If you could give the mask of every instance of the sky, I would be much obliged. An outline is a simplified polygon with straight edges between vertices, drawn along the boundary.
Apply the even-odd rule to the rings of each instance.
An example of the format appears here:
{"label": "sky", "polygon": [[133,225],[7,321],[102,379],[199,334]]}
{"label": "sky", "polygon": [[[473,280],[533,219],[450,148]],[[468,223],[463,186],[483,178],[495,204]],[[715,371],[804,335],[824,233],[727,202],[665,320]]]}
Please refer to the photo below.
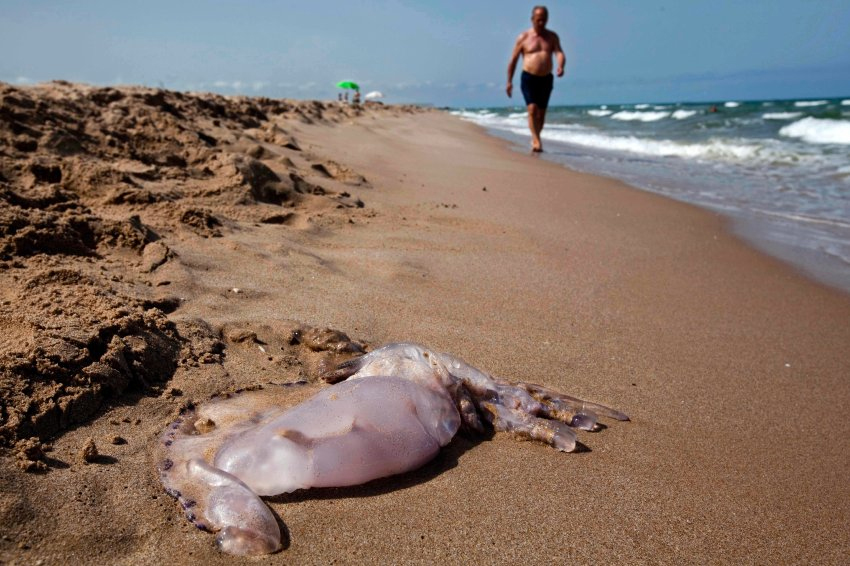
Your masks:
{"label": "sky", "polygon": [[[518,33],[529,27],[532,4],[510,0],[349,0],[345,1],[303,0],[148,0],[141,2],[78,0],[0,0],[0,81],[19,85],[58,79],[102,85],[139,84],[173,89],[290,98],[336,99],[338,80],[356,80],[364,91],[380,90],[389,102],[414,102],[457,107],[507,106],[522,103],[517,87],[513,100],[505,96],[507,62]],[[549,28],[559,34],[567,59],[566,75],[556,81],[551,104],[582,104],[742,100],[772,98],[850,97],[850,0],[573,0],[549,2]]]}

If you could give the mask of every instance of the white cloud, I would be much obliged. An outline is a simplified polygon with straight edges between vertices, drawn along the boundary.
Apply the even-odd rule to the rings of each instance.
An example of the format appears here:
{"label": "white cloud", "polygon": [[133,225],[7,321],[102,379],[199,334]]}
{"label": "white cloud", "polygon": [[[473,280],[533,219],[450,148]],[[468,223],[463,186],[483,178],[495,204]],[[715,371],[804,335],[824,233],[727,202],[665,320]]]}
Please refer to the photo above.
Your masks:
{"label": "white cloud", "polygon": [[33,80],[28,77],[23,76],[19,76],[14,79],[15,84],[30,84],[34,82]]}

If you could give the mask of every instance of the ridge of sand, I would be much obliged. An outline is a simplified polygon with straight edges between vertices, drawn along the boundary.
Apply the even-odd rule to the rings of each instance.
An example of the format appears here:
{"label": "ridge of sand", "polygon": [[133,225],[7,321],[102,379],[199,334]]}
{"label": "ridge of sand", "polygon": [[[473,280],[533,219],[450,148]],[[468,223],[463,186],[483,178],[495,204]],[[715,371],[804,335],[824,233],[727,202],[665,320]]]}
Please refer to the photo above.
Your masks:
{"label": "ridge of sand", "polygon": [[367,179],[340,164],[300,148],[297,141],[281,124],[337,121],[377,113],[400,113],[411,109],[387,109],[377,105],[359,107],[189,94],[139,88],[99,88],[57,82],[32,88],[0,87],[2,153],[0,157],[0,264],[6,284],[0,318],[10,333],[0,352],[0,416],[0,443],[8,446],[30,437],[45,439],[77,423],[86,422],[107,399],[120,397],[131,384],[144,388],[168,381],[179,365],[218,357],[222,347],[213,332],[200,347],[163,316],[179,307],[179,298],[165,292],[170,282],[161,276],[170,261],[181,264],[171,245],[187,237],[218,238],[243,223],[302,227],[345,222],[363,203],[348,191],[368,187]]}
{"label": "ridge of sand", "polygon": [[[105,89],[54,83],[24,90],[0,85],[0,239],[4,342],[1,350],[4,447],[0,462],[0,559],[18,563],[231,563],[214,548],[211,535],[194,530],[156,480],[153,451],[159,435],[182,405],[231,389],[308,378],[350,338],[365,346],[410,339],[456,354],[496,375],[541,383],[625,410],[634,420],[583,438],[591,452],[569,455],[499,435],[491,439],[459,438],[422,470],[355,488],[298,493],[269,502],[287,528],[287,549],[264,562],[528,562],[795,562],[844,563],[850,555],[850,492],[844,474],[850,461],[846,420],[850,299],[739,243],[716,215],[517,153],[474,127],[438,112],[181,94],[140,88]],[[31,437],[43,419],[52,450]],[[86,464],[80,455],[91,438],[100,453]]]}

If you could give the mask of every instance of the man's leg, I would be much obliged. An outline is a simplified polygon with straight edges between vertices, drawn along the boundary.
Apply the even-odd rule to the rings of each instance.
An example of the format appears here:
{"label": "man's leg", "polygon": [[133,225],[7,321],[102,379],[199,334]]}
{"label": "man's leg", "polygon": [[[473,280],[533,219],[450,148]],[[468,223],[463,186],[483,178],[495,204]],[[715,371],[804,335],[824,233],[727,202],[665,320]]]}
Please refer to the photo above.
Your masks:
{"label": "man's leg", "polygon": [[532,151],[538,152],[542,150],[542,146],[540,138],[541,122],[538,117],[540,109],[536,104],[533,103],[528,105],[528,122],[532,137]]}
{"label": "man's leg", "polygon": [[[538,107],[536,108],[536,112],[538,139],[542,132],[544,125],[546,112],[546,108]],[[542,140],[538,145],[541,152],[542,150]]]}

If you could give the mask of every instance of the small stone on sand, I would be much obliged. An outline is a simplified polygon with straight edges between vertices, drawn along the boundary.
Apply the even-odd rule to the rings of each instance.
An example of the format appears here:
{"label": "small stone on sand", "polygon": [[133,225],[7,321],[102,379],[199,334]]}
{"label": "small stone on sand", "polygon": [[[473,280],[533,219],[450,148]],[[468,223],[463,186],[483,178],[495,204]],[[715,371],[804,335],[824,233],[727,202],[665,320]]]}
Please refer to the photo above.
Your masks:
{"label": "small stone on sand", "polygon": [[99,455],[96,445],[93,439],[89,438],[80,453],[81,459],[86,463],[90,463],[96,460]]}

